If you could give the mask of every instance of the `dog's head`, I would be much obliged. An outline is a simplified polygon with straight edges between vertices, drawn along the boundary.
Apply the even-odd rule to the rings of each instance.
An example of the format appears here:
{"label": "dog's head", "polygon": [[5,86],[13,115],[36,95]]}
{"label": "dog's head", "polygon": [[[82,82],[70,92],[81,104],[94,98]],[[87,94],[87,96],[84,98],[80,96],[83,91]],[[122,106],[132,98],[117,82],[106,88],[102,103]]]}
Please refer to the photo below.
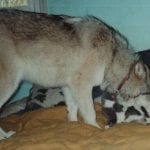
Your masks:
{"label": "dog's head", "polygon": [[125,99],[131,98],[135,98],[145,94],[150,93],[150,73],[149,69],[146,65],[139,61],[140,62],[135,63],[131,68],[129,71],[129,74],[127,75],[127,79],[124,80],[122,86],[121,84],[120,93],[124,98],[125,96]]}

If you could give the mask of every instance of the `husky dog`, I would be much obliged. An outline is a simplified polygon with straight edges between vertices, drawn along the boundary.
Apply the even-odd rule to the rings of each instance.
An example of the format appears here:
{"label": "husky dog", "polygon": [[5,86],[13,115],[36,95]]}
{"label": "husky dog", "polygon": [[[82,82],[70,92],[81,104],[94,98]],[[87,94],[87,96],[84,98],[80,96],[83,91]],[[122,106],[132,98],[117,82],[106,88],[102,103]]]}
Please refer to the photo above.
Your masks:
{"label": "husky dog", "polygon": [[0,107],[5,103],[17,88],[19,83],[23,80],[27,80],[46,87],[52,87],[61,86],[64,94],[68,112],[68,117],[70,121],[77,121],[77,112],[79,111],[84,120],[85,123],[98,127],[99,127],[96,121],[96,115],[93,104],[91,91],[93,86],[100,85],[102,89],[120,96],[133,98],[148,92],[149,90],[147,79],[146,67],[138,57],[132,54],[133,52],[128,48],[128,44],[124,38],[116,31],[111,27],[110,27],[103,22],[94,17],[85,17],[85,18],[54,15],[48,15],[44,14],[27,12],[16,10],[10,10],[4,9],[0,11]]}

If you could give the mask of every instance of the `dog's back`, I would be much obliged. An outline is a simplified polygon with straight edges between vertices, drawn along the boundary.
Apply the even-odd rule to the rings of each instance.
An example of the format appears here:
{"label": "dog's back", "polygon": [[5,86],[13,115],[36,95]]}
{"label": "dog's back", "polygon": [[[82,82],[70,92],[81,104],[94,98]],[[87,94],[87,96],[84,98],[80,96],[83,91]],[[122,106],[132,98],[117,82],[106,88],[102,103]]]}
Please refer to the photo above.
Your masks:
{"label": "dog's back", "polygon": [[[48,86],[50,86],[47,81],[48,80],[52,81],[57,83],[51,83],[51,86],[58,84],[65,84],[69,78],[64,77],[71,76],[71,72],[72,73],[81,67],[80,64],[84,64],[89,55],[93,56],[92,61],[98,57],[96,52],[97,44],[102,44],[104,49],[101,53],[101,58],[105,59],[104,57],[106,50],[111,54],[110,48],[111,44],[111,36],[110,32],[103,24],[97,23],[94,19],[88,20],[77,21],[71,17],[55,15],[50,15],[35,13],[21,11],[15,10],[4,10],[6,9],[0,11],[0,19],[1,33],[5,34],[5,37],[1,36],[2,39],[6,41],[5,48],[10,47],[9,53],[12,53],[11,57],[17,62],[24,71],[23,74],[23,78]],[[40,77],[45,79],[46,81],[42,84]],[[4,53],[1,49],[0,52],[9,55],[6,49]],[[94,36],[99,29],[100,35]],[[97,41],[101,38],[101,42]],[[39,78],[37,80],[37,73]],[[107,42],[107,44],[103,44]],[[47,69],[47,71],[44,70]]]}

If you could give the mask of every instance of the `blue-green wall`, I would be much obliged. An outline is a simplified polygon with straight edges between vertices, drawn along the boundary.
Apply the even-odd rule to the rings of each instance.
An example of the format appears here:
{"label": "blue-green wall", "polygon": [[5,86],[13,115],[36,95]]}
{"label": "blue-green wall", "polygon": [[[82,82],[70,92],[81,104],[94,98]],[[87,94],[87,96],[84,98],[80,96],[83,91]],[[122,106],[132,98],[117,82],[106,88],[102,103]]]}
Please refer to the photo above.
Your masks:
{"label": "blue-green wall", "polygon": [[49,13],[60,14],[75,15],[83,16],[87,14],[90,14],[98,17],[103,19],[106,22],[112,26],[116,28],[127,37],[132,45],[135,49],[137,51],[150,48],[150,0],[48,0],[48,11]]}
{"label": "blue-green wall", "polygon": [[[106,22],[117,29],[127,37],[132,45],[135,49],[136,51],[150,48],[150,0],[48,0],[48,12],[54,14],[64,14],[78,16],[83,16],[88,14],[96,16],[103,19]],[[28,94],[29,88],[32,86],[28,83],[24,83],[19,92],[15,98],[15,100],[25,96]]]}
{"label": "blue-green wall", "polygon": [[28,82],[23,82],[19,88],[18,89],[17,94],[15,94],[11,101],[12,102],[20,99],[27,96],[29,93],[29,89],[33,86]]}

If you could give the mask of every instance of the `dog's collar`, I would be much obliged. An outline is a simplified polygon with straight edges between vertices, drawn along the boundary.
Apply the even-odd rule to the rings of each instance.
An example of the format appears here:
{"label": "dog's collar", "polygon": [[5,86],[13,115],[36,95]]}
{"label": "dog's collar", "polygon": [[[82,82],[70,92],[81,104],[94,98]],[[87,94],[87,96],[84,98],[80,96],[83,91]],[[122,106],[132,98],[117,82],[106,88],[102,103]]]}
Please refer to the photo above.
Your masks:
{"label": "dog's collar", "polygon": [[130,66],[128,74],[126,75],[118,86],[117,90],[117,94],[119,92],[125,83],[127,80],[128,82],[128,80],[130,77],[132,71],[135,66],[139,61],[135,61],[132,65],[131,63],[131,66]]}
{"label": "dog's collar", "polygon": [[[128,81],[130,77],[132,71],[135,66],[139,61],[135,61],[132,65],[131,63],[131,66],[130,66],[128,74],[126,75],[118,86],[116,91],[113,93],[111,93],[111,96],[114,101],[116,101],[117,94],[118,96],[120,94],[120,90],[121,90],[126,81]],[[137,97],[137,96],[136,95],[136,97]]]}

